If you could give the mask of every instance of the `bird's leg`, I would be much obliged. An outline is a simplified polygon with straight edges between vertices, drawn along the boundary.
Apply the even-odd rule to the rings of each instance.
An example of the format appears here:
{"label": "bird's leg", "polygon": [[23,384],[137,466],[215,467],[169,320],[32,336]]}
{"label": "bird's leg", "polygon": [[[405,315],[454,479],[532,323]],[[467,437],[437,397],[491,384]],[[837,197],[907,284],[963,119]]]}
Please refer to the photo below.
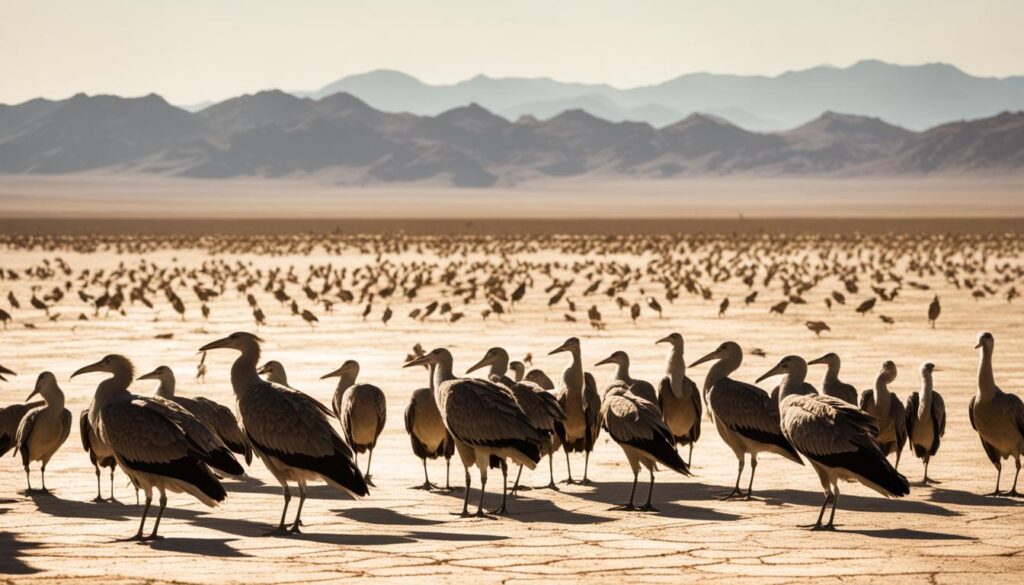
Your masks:
{"label": "bird's leg", "polygon": [[1016,466],[1016,470],[1013,484],[1010,491],[1006,495],[1014,497],[1019,497],[1023,494],[1018,493],[1016,488],[1021,468],[1021,463],[1018,455],[1015,460]]}
{"label": "bird's leg", "polygon": [[750,500],[752,495],[752,485],[757,465],[757,461],[756,454],[752,454],[751,459],[751,473],[748,485],[748,488],[745,499]]}
{"label": "bird's leg", "polygon": [[571,485],[577,483],[572,479],[571,466],[571,462],[568,449],[564,449],[565,454],[566,458],[567,470],[567,479],[561,483],[563,483]]}
{"label": "bird's leg", "polygon": [[825,510],[829,502],[831,496],[830,492],[826,488],[824,495],[824,500],[820,510],[819,515],[815,524],[810,528],[813,530],[817,530],[821,529],[822,525],[822,521]]}
{"label": "bird's leg", "polygon": [[163,488],[160,489],[161,493],[159,501],[159,510],[151,534],[144,539],[148,540],[155,540],[163,538],[157,535],[161,519],[165,509],[167,501],[167,497]]}
{"label": "bird's leg", "polygon": [[588,478],[589,458],[590,451],[585,451],[585,464],[583,478],[580,484],[583,485],[592,485]]}
{"label": "bird's leg", "polygon": [[34,492],[34,491],[31,485],[30,473],[30,469],[27,463],[24,467],[26,478],[27,485],[26,494],[30,494]]}
{"label": "bird's leg", "polygon": [[634,469],[634,479],[632,485],[628,503],[615,506],[611,510],[619,510],[632,511],[636,509],[634,505],[634,498],[638,480],[639,469]]}
{"label": "bird's leg", "polygon": [[430,490],[435,487],[430,483],[427,464],[426,458],[423,458],[422,460],[424,476],[425,480],[421,486],[417,486],[412,489]]}
{"label": "bird's leg", "polygon": [[300,533],[299,527],[301,524],[301,515],[306,495],[305,480],[299,482],[298,486],[299,494],[299,501],[295,519],[289,530],[290,533]]}
{"label": "bird's leg", "polygon": [[451,459],[447,457],[446,462],[446,485],[444,489],[449,492],[456,491],[461,488],[451,486],[450,481],[450,465]]}
{"label": "bird's leg", "polygon": [[728,500],[738,496],[743,495],[739,487],[740,480],[745,464],[745,459],[741,456],[738,462],[738,469],[736,481],[734,488],[731,492],[721,499]]}
{"label": "bird's leg", "polygon": [[692,440],[689,445],[689,454],[688,458],[687,463],[689,467],[692,467],[692,457],[694,444]]}
{"label": "bird's leg", "polygon": [[46,486],[45,481],[45,474],[46,464],[47,463],[43,462],[41,468],[41,474],[42,492],[46,493],[50,492]]}
{"label": "bird's leg", "polygon": [[371,448],[368,453],[368,458],[366,471],[364,474],[364,479],[367,484],[372,487],[376,487],[372,481],[370,473],[370,469],[372,462],[372,455],[373,451]]}
{"label": "bird's leg", "polygon": [[483,503],[487,478],[486,469],[486,462],[481,471],[481,483],[480,494],[478,502],[478,508],[475,516],[485,516],[483,508]]}
{"label": "bird's leg", "polygon": [[525,487],[521,488],[519,485],[520,481],[523,467],[524,466],[520,465],[514,484],[511,491],[511,493],[514,497],[519,489],[529,489]]}
{"label": "bird's leg", "polygon": [[840,493],[838,486],[838,484],[832,486],[833,493],[832,502],[832,509],[830,514],[830,518],[828,524],[824,527],[828,530],[835,530],[834,519],[838,500]]}
{"label": "bird's leg", "polygon": [[106,501],[102,498],[101,491],[101,472],[99,466],[94,466],[97,484],[97,495],[93,502],[100,503]]}
{"label": "bird's leg", "polygon": [[548,455],[549,463],[549,484],[545,487],[556,491],[560,491],[556,484],[554,480],[553,471],[553,453]]}
{"label": "bird's leg", "polygon": [[653,466],[649,468],[650,478],[650,482],[648,495],[646,503],[640,507],[640,510],[657,512],[659,511],[652,504],[652,500],[653,488],[655,481]]}
{"label": "bird's leg", "polygon": [[998,496],[1002,495],[999,489],[1000,482],[1001,478],[1001,462],[997,462],[997,482],[994,491],[984,495],[991,496]]}
{"label": "bird's leg", "polygon": [[271,536],[286,533],[285,519],[290,500],[292,496],[287,483],[283,483],[283,490],[284,504],[279,525],[275,528],[265,533],[264,536]]}
{"label": "bird's leg", "polygon": [[508,488],[507,484],[508,474],[508,466],[506,462],[502,460],[501,465],[501,469],[503,477],[503,489],[501,505],[496,509],[488,512],[491,514],[498,515],[507,515],[507,496]]}
{"label": "bird's leg", "polygon": [[467,517],[470,516],[468,509],[468,505],[470,493],[471,481],[471,477],[468,466],[465,470],[465,490],[464,503],[462,511],[460,515],[463,517]]}
{"label": "bird's leg", "polygon": [[152,496],[151,492],[147,492],[147,496],[141,517],[139,528],[137,532],[132,538],[125,539],[129,541],[140,541],[144,540],[143,532],[145,521],[151,506]]}
{"label": "bird's leg", "polygon": [[[113,502],[117,501],[114,494],[114,475],[115,469],[113,466],[110,471],[109,484],[110,482],[110,492],[111,496],[109,501]],[[138,506],[138,500],[137,503]],[[137,497],[138,499],[138,494]]]}

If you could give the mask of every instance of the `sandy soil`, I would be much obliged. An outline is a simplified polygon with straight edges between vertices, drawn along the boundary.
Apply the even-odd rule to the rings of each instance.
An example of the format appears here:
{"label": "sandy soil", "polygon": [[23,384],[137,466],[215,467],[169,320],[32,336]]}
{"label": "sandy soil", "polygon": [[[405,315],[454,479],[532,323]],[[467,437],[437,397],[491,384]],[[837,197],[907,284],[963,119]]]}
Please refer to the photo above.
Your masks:
{"label": "sandy soil", "polygon": [[[115,542],[135,532],[139,510],[123,475],[116,476],[117,504],[93,504],[96,482],[76,429],[48,469],[52,496],[23,496],[24,477],[16,458],[0,460],[0,580],[25,581],[240,583],[369,581],[511,583],[585,579],[596,582],[673,582],[784,583],[808,576],[821,583],[873,583],[890,576],[902,583],[1018,583],[1024,567],[1024,510],[1019,501],[978,495],[992,490],[995,474],[967,420],[966,403],[975,390],[976,332],[989,329],[997,336],[996,376],[1003,389],[1018,390],[1024,382],[1024,313],[1000,299],[978,301],[931,278],[943,300],[944,311],[937,330],[927,329],[924,312],[932,292],[909,290],[883,309],[897,324],[887,328],[874,316],[861,317],[848,308],[828,315],[820,300],[830,286],[817,288],[809,305],[792,307],[784,317],[768,316],[768,300],[743,308],[736,284],[716,286],[716,301],[702,302],[688,295],[666,308],[664,320],[646,312],[635,326],[611,307],[604,308],[609,330],[596,335],[585,323],[564,323],[538,290],[504,319],[484,322],[475,314],[454,325],[404,318],[413,305],[396,304],[391,326],[359,320],[360,306],[340,307],[313,331],[267,297],[263,301],[271,326],[262,329],[266,357],[283,361],[295,386],[327,402],[334,386],[318,378],[349,357],[361,361],[364,380],[382,386],[388,397],[388,423],[372,463],[377,488],[363,501],[352,501],[320,486],[304,512],[305,534],[292,538],[259,538],[279,515],[280,491],[260,462],[253,462],[250,481],[226,481],[230,497],[216,510],[175,494],[161,529],[166,539],[149,545]],[[617,348],[630,351],[635,376],[655,381],[661,374],[664,352],[653,341],[674,330],[687,337],[687,359],[692,361],[728,338],[767,351],[767,358],[748,357],[737,376],[752,381],[788,352],[813,357],[832,350],[844,356],[843,378],[864,389],[884,359],[895,359],[901,371],[894,390],[903,397],[919,387],[917,367],[925,359],[940,365],[935,384],[948,405],[948,433],[930,471],[942,484],[913,490],[909,498],[891,502],[858,485],[846,485],[835,533],[810,532],[799,526],[813,522],[822,497],[813,470],[770,456],[762,457],[752,501],[718,501],[734,482],[736,463],[708,420],[694,454],[693,479],[661,472],[654,496],[661,513],[630,513],[608,510],[627,496],[631,477],[620,449],[603,435],[590,465],[594,486],[528,491],[511,502],[512,516],[498,519],[462,519],[450,515],[461,506],[461,493],[427,493],[409,488],[422,481],[420,464],[411,452],[401,419],[410,391],[425,384],[424,373],[399,367],[413,342],[451,347],[460,372],[492,345],[504,345],[516,358],[530,350],[544,370],[557,376],[565,359],[545,354],[572,334],[581,337],[588,366]],[[1,362],[21,375],[0,387],[0,404],[24,400],[39,370],[50,369],[58,376],[73,413],[89,404],[98,376],[67,379],[72,371],[111,352],[124,352],[145,372],[164,362],[177,370],[181,395],[202,395],[230,404],[229,353],[212,352],[206,383],[193,382],[198,346],[233,331],[253,329],[244,298],[231,293],[213,303],[210,322],[201,322],[193,297],[185,323],[164,306],[157,314],[136,305],[125,318],[74,321],[82,306],[65,300],[55,323],[33,310],[16,311],[16,322],[0,334]],[[75,269],[138,261],[134,256],[61,254]],[[198,266],[208,255],[167,251],[147,256],[157,263]],[[47,254],[3,250],[4,268],[29,267]],[[306,266],[325,257],[240,257],[267,264]],[[807,318],[825,318],[834,330],[817,340],[802,325]],[[33,281],[0,282],[0,294],[14,289],[24,304]],[[913,482],[921,479],[922,465],[906,452],[901,468]],[[717,298],[728,295],[735,301],[726,318],[717,319]],[[546,484],[546,470],[523,474],[527,484]],[[444,481],[444,464],[431,463],[431,479]],[[556,478],[565,478],[565,460],[555,459]],[[369,258],[353,256],[332,261],[362,264]],[[135,392],[152,393],[152,383],[135,383]],[[688,373],[699,382],[707,370],[702,366]],[[451,479],[461,485],[461,470],[455,462]],[[602,382],[611,372],[592,368]],[[159,333],[173,333],[173,340],[155,340]],[[582,470],[582,458],[573,460],[574,472]]]}

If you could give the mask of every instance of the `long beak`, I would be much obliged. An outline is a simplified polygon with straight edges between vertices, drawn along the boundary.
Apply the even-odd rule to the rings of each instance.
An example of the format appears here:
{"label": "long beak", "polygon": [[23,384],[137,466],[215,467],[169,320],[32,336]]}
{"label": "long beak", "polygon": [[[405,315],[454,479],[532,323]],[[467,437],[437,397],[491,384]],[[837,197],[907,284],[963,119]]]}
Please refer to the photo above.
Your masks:
{"label": "long beak", "polygon": [[812,360],[808,362],[807,361],[808,365],[811,365],[826,364],[825,357],[826,356],[822,356],[820,357]]}
{"label": "long beak", "polygon": [[768,378],[781,374],[782,372],[778,365],[773,368],[758,378],[755,382],[758,383]]}
{"label": "long beak", "polygon": [[403,366],[403,368],[406,368],[415,366],[426,365],[429,359],[429,355],[424,355],[407,362]]}
{"label": "long beak", "polygon": [[548,355],[555,355],[555,354],[563,352],[568,351],[568,347],[567,346],[563,344],[557,348],[551,351],[550,351]]}
{"label": "long beak", "polygon": [[85,366],[75,371],[69,378],[73,378],[79,375],[96,372],[103,372],[105,371],[102,366],[102,362],[97,362],[92,364]]}
{"label": "long beak", "polygon": [[708,354],[692,363],[689,367],[694,367],[703,363],[717,359],[718,360],[717,351]]}
{"label": "long beak", "polygon": [[934,372],[941,372],[945,370],[943,368],[935,367],[931,369]]}
{"label": "long beak", "polygon": [[329,373],[322,376],[321,379],[325,379],[333,377],[341,377],[346,367],[343,366]]}
{"label": "long beak", "polygon": [[595,367],[604,365],[609,364],[616,363],[613,357],[611,356],[610,356],[600,361],[595,364]]}
{"label": "long beak", "polygon": [[486,356],[478,362],[467,370],[466,373],[468,374],[483,367],[490,365],[489,360],[489,356]]}
{"label": "long beak", "polygon": [[257,373],[261,375],[265,375],[269,372],[269,368],[267,364],[265,364],[258,368]]}
{"label": "long beak", "polygon": [[0,375],[6,375],[17,376],[17,374],[13,371],[5,367],[1,366],[0,367]]}
{"label": "long beak", "polygon": [[230,338],[224,338],[214,341],[203,346],[199,349],[199,352],[203,352],[208,351],[213,349],[217,349],[226,347],[230,340]]}
{"label": "long beak", "polygon": [[665,337],[660,339],[655,342],[657,344],[666,343],[670,343],[673,341],[672,340],[671,336],[667,336]]}
{"label": "long beak", "polygon": [[25,402],[26,402],[30,401],[33,397],[37,395],[39,392],[38,388],[34,388],[33,390],[28,396],[25,400]]}
{"label": "long beak", "polygon": [[158,379],[157,371],[155,370],[151,372],[143,375],[137,378],[137,381],[156,379]]}
{"label": "long beak", "polygon": [[974,348],[977,349],[982,347],[982,343],[979,342]]}

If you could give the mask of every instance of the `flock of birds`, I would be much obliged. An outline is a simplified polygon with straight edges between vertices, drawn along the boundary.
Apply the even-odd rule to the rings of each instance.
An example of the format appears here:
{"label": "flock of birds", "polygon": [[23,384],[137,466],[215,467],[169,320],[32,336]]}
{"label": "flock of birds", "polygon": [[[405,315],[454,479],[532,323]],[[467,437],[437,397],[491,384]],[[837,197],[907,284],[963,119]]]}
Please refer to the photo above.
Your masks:
{"label": "flock of birds", "polygon": [[[582,484],[587,484],[589,456],[603,430],[621,447],[634,477],[629,499],[620,509],[653,511],[654,472],[664,468],[688,477],[705,405],[718,433],[738,459],[736,486],[725,498],[751,498],[759,454],[772,453],[797,464],[810,463],[821,483],[825,498],[813,529],[833,529],[840,480],[860,483],[889,498],[909,495],[910,483],[897,469],[906,443],[925,464],[924,483],[928,484],[928,461],[938,453],[946,422],[945,402],[933,386],[934,364],[921,365],[921,390],[910,395],[905,406],[888,388],[898,373],[892,361],[883,363],[872,388],[860,393],[838,379],[840,360],[833,352],[810,362],[797,355],[786,356],[757,380],[781,378],[772,393],[731,377],[741,364],[744,352],[731,340],[689,365],[711,362],[701,391],[686,373],[683,336],[676,332],[656,342],[670,345],[665,374],[657,386],[630,376],[628,354],[619,350],[594,365],[613,365],[616,371],[602,392],[582,362],[580,340],[572,337],[549,353],[567,353],[570,359],[557,385],[543,372],[512,361],[504,348],[492,347],[466,374],[487,367],[486,377],[457,377],[451,352],[442,347],[425,352],[418,345],[403,366],[427,368],[429,385],[413,392],[405,412],[405,425],[415,455],[423,460],[424,489],[436,489],[427,472],[427,460],[458,455],[465,471],[463,516],[470,516],[471,468],[477,468],[481,485],[475,515],[486,515],[483,503],[490,468],[502,472],[502,502],[491,514],[508,514],[509,465],[534,469],[544,457],[549,458],[550,488],[557,489],[551,460],[560,449],[566,456],[569,483],[574,483],[570,454],[584,453]],[[205,398],[177,396],[173,371],[164,365],[138,379],[160,382],[153,396],[133,394],[134,366],[125,356],[111,355],[75,371],[70,377],[102,372],[91,405],[79,416],[82,444],[96,470],[98,502],[102,502],[101,468],[110,468],[112,499],[114,470],[119,466],[146,501],[134,540],[156,539],[169,492],[186,493],[212,508],[227,497],[222,478],[242,476],[255,455],[282,486],[284,502],[279,523],[269,534],[299,533],[308,481],[321,481],[356,498],[369,495],[372,454],[386,421],[385,395],[378,387],[358,382],[359,364],[351,359],[323,378],[339,378],[331,409],[288,384],[284,367],[277,361],[259,366],[262,340],[252,333],[238,332],[200,347],[202,354],[223,348],[239,353],[229,372],[238,412]],[[985,332],[979,336],[978,391],[969,404],[970,421],[998,475],[993,495],[1016,496],[1021,456],[1024,451],[1024,401],[997,388],[993,372],[994,336]],[[45,466],[70,435],[73,419],[54,374],[42,372],[25,403],[0,408],[0,456],[12,449],[22,457],[28,491],[33,492],[30,465],[39,461],[42,491],[46,492]],[[1012,488],[1004,494],[999,488],[1003,460],[1010,457],[1017,465]],[[820,391],[806,381],[809,364],[827,365]],[[634,501],[641,468],[650,474],[646,501],[638,507]],[[156,491],[159,507],[150,534],[143,529]],[[292,523],[286,521],[294,483],[300,497]],[[745,492],[739,485],[748,457],[751,471]],[[357,453],[368,453],[365,469],[358,464]],[[690,447],[686,461],[679,453],[680,446]],[[0,376],[15,374],[0,365]],[[332,427],[332,417],[340,424],[341,434]],[[27,402],[39,394],[42,402]]]}

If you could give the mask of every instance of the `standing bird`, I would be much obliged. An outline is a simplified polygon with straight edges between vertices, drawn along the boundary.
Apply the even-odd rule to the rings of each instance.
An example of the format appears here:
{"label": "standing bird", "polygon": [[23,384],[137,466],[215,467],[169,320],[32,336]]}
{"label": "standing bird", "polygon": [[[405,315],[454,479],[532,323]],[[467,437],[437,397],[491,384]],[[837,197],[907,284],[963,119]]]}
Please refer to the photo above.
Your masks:
{"label": "standing bird", "polygon": [[[630,391],[628,386],[621,384],[613,384],[608,389],[602,401],[600,413],[603,427],[624,452],[634,475],[629,501],[618,508],[626,510],[658,511],[652,504],[653,487],[655,479],[654,472],[657,462],[683,475],[690,475],[687,464],[679,457],[671,432],[663,420],[656,404]],[[650,484],[646,503],[637,509],[634,505],[634,498],[641,464],[649,470]]]}
{"label": "standing bird", "polygon": [[879,433],[876,440],[882,452],[887,456],[895,452],[896,457],[895,466],[897,470],[902,452],[907,440],[906,417],[906,411],[900,399],[887,388],[894,381],[897,375],[897,370],[894,362],[886,360],[876,378],[873,389],[863,391],[860,398],[859,407],[875,418],[878,422]]}
{"label": "standing bird", "polygon": [[729,377],[741,365],[743,357],[742,349],[735,342],[727,341],[715,350],[693,363],[690,368],[708,361],[718,360],[709,370],[705,380],[703,391],[717,429],[724,442],[732,449],[738,460],[738,472],[735,486],[725,499],[745,496],[739,486],[746,454],[750,454],[751,474],[745,498],[750,499],[752,492],[752,485],[757,465],[757,455],[762,452],[774,453],[802,465],[800,456],[781,431],[778,407],[769,394],[759,387],[735,380]]}
{"label": "standing bird", "polygon": [[[758,381],[777,375],[784,376],[780,389],[780,422],[783,435],[810,463],[818,475],[826,497],[812,530],[834,530],[834,518],[839,495],[838,480],[856,481],[888,497],[901,497],[909,494],[909,485],[906,479],[890,464],[873,439],[878,430],[872,417],[847,402],[829,395],[805,394],[807,365],[799,356],[786,356],[773,368],[760,377]],[[832,507],[828,525],[822,525],[823,515],[830,502]]]}
{"label": "standing bird", "polygon": [[252,464],[252,450],[233,412],[227,407],[203,397],[187,398],[176,395],[176,380],[172,370],[165,365],[161,365],[151,372],[139,377],[139,381],[156,379],[159,383],[155,396],[172,402],[185,409],[212,431],[231,451],[243,456],[247,464]]}
{"label": "standing bird", "polygon": [[937,320],[941,312],[941,307],[938,295],[935,295],[928,308],[928,321],[931,327],[934,329]]}
{"label": "standing bird", "polygon": [[48,493],[45,481],[45,470],[48,462],[69,436],[72,424],[72,413],[64,407],[65,397],[58,385],[55,376],[49,371],[39,374],[34,388],[26,401],[38,394],[43,397],[45,404],[31,409],[23,416],[17,430],[15,448],[21,455],[27,483],[27,493],[34,493],[31,484],[29,467],[31,461],[41,461],[41,471],[42,493]]}
{"label": "standing bird", "polygon": [[923,363],[921,369],[922,389],[920,393],[914,391],[907,399],[907,433],[914,454],[924,462],[924,478],[921,485],[935,483],[928,476],[928,467],[930,460],[938,451],[941,439],[945,431],[946,416],[944,401],[941,395],[933,389],[932,374],[936,369],[933,363]]}
{"label": "standing bird", "polygon": [[585,465],[583,478],[580,483],[588,485],[589,456],[595,445],[600,432],[600,397],[597,391],[596,383],[592,375],[583,371],[579,338],[572,337],[548,354],[552,355],[563,352],[569,352],[571,356],[570,363],[563,372],[561,384],[555,395],[567,419],[560,425],[556,426],[556,431],[566,455],[568,478],[565,483],[572,484],[576,483],[572,477],[569,453],[582,451],[585,455]]}
{"label": "standing bird", "polygon": [[413,391],[404,414],[405,427],[410,439],[414,454],[422,460],[424,473],[424,484],[414,489],[430,490],[435,487],[430,481],[427,466],[427,459],[436,459],[443,456],[446,463],[446,485],[444,489],[449,491],[453,489],[450,484],[450,464],[455,448],[454,440],[444,425],[434,394],[434,383],[433,366],[428,366],[429,386]]}
{"label": "standing bird", "polygon": [[[98,384],[89,414],[90,425],[111,449],[118,464],[137,488],[146,492],[146,501],[138,531],[131,540],[149,540],[161,538],[156,534],[167,502],[166,491],[188,493],[212,508],[225,499],[226,493],[208,466],[217,460],[219,466],[225,466],[207,444],[189,433],[182,425],[183,418],[180,413],[156,401],[132,395],[128,390],[135,370],[128,359],[118,355],[108,355],[100,361],[77,370],[72,377],[94,372],[108,373],[112,375]],[[159,510],[150,536],[143,536],[145,521],[151,506],[154,487],[160,492]],[[238,475],[243,472],[236,461]]]}
{"label": "standing bird", "polygon": [[[1021,466],[1020,459],[1024,451],[1024,402],[1016,395],[1002,391],[995,383],[993,371],[992,357],[994,349],[994,338],[991,333],[985,332],[980,335],[976,348],[981,349],[978,377],[978,391],[969,404],[969,415],[972,426],[978,433],[984,449],[990,460],[997,469],[997,481],[995,489],[990,495],[997,496],[1001,495],[1020,496],[1016,489]],[[1002,464],[1001,460],[1013,457],[1017,466],[1012,489],[1004,494],[999,491]]]}
{"label": "standing bird", "polygon": [[367,468],[362,475],[368,486],[375,487],[371,479],[370,472],[373,451],[386,422],[386,398],[380,388],[369,384],[355,384],[360,371],[360,365],[354,360],[346,360],[341,367],[325,375],[321,379],[335,377],[339,378],[332,401],[332,409],[341,426],[342,435],[355,454],[354,462],[358,469],[358,453],[368,452]]}
{"label": "standing bird", "polygon": [[[16,445],[17,432],[21,421],[25,414],[31,410],[43,405],[43,400],[30,403],[16,403],[0,409],[0,458],[4,455]],[[4,374],[12,376],[17,375],[11,370],[0,366]]]}
{"label": "standing bird", "polygon": [[[514,381],[506,375],[510,364],[508,352],[502,347],[492,347],[486,352],[484,357],[465,372],[468,374],[478,369],[489,366],[488,379],[504,386],[510,390],[514,398],[535,427],[547,435],[547,439],[540,444],[540,456],[549,458],[549,483],[547,488],[557,490],[553,477],[553,454],[557,446],[556,426],[566,418],[554,395],[532,382]],[[522,470],[520,466],[512,491],[513,495],[518,491]]]}
{"label": "standing bird", "polygon": [[540,459],[540,444],[547,438],[542,431],[535,427],[505,387],[486,380],[470,378],[456,378],[453,373],[453,360],[449,350],[438,348],[407,363],[403,366],[433,365],[435,398],[445,427],[452,436],[465,469],[466,494],[461,516],[469,516],[468,505],[471,481],[470,468],[475,465],[480,472],[481,488],[476,515],[482,516],[488,469],[492,461],[500,461],[504,481],[502,505],[492,513],[503,514],[507,512],[507,458],[533,470]]}
{"label": "standing bird", "polygon": [[672,346],[669,352],[666,365],[666,375],[662,379],[658,388],[658,403],[665,422],[672,434],[676,445],[689,445],[688,466],[692,464],[692,453],[694,445],[700,436],[703,407],[700,394],[694,381],[686,376],[686,365],[684,359],[684,340],[681,334],[673,333],[655,343],[668,343]]}
{"label": "standing bird", "polygon": [[653,385],[646,381],[632,378],[629,373],[630,357],[622,350],[614,352],[606,358],[596,363],[595,367],[610,364],[616,365],[616,370],[604,391],[605,395],[614,387],[621,387],[625,390],[652,403],[660,414],[660,406],[658,406],[658,399]]}
{"label": "standing bird", "polygon": [[823,321],[806,321],[805,324],[806,327],[815,334],[816,338],[820,338],[821,332],[826,331],[831,331],[830,327]]}
{"label": "standing bird", "polygon": [[269,382],[283,386],[290,387],[288,380],[286,371],[283,365],[279,361],[271,360],[263,364],[257,371],[258,374],[264,376]]}
{"label": "standing bird", "polygon": [[853,385],[847,384],[839,380],[838,376],[841,365],[840,357],[836,354],[831,352],[811,361],[807,365],[814,365],[823,364],[827,366],[826,372],[822,384],[822,391],[826,395],[838,398],[854,405],[858,405],[858,394],[856,389]]}
{"label": "standing bird", "polygon": [[[283,488],[284,504],[279,525],[267,534],[299,533],[302,509],[306,496],[306,482],[319,479],[355,497],[369,495],[367,484],[354,463],[352,451],[334,430],[329,421],[332,412],[310,396],[286,386],[261,379],[256,368],[259,361],[261,339],[247,332],[237,332],[204,346],[199,350],[232,349],[240,352],[231,369],[231,379],[243,428],[254,451]],[[298,484],[300,498],[294,522],[287,529],[285,519],[291,496],[289,481]]]}

